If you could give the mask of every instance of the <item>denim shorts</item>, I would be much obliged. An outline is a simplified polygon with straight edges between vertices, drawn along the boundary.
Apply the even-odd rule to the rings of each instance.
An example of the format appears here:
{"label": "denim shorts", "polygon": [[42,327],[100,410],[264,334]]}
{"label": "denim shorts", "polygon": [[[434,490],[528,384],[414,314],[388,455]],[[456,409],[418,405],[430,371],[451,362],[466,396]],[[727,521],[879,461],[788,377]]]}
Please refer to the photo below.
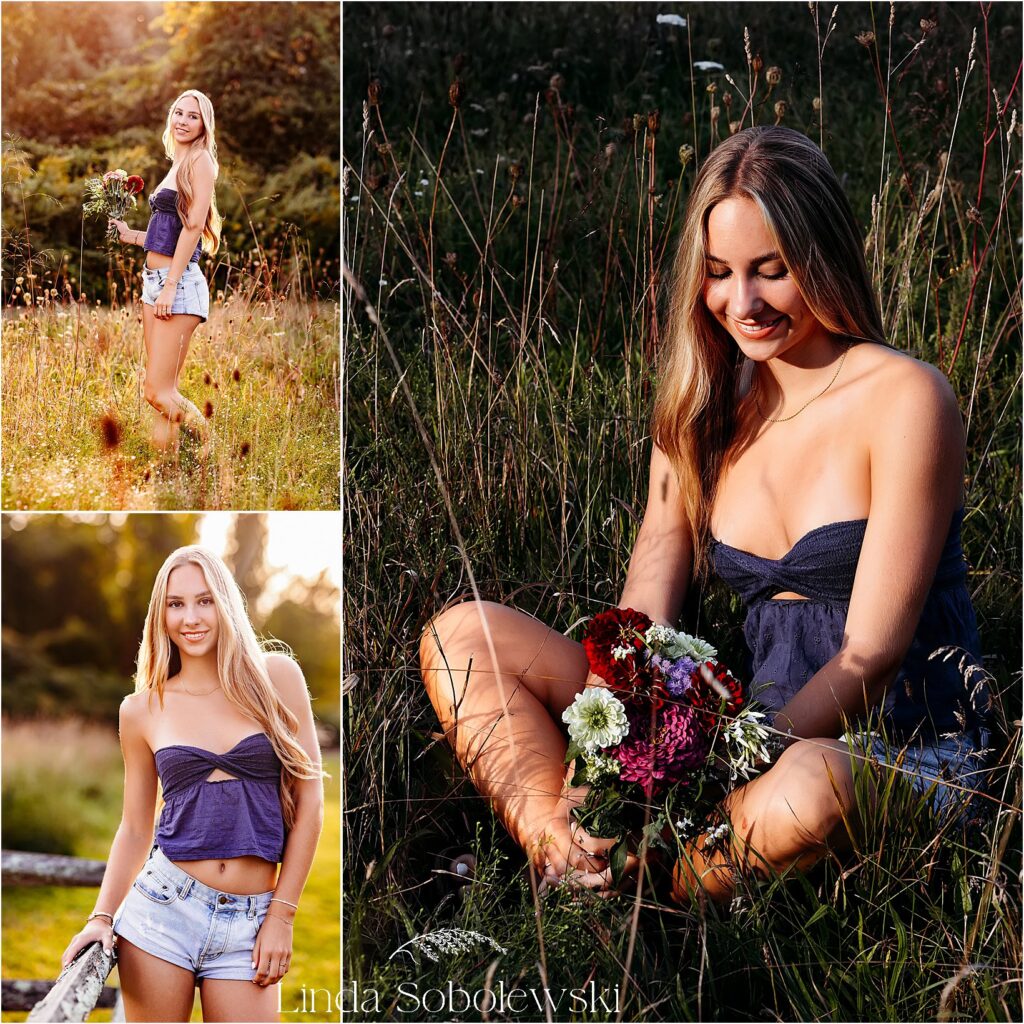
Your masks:
{"label": "denim shorts", "polygon": [[[199,316],[202,322],[207,321],[209,314],[209,291],[206,279],[196,261],[189,263],[177,284],[176,293],[171,310],[171,314],[190,314]],[[170,268],[152,268],[144,267],[142,271],[143,288],[142,301],[149,305],[154,306],[167,278]]]}
{"label": "denim shorts", "polygon": [[256,937],[270,904],[273,891],[249,896],[221,892],[200,882],[172,862],[155,846],[125,900],[116,911],[113,931],[144,951],[194,973],[197,981],[205,978],[252,981],[256,973],[251,967]]}
{"label": "denim shorts", "polygon": [[987,801],[977,795],[986,791],[988,776],[987,751],[987,734],[983,730],[977,734],[953,734],[913,740],[902,746],[888,742],[876,732],[847,734],[843,739],[852,744],[854,749],[864,751],[878,764],[900,771],[917,795],[923,798],[933,813],[941,818],[953,817],[963,823],[984,813]]}

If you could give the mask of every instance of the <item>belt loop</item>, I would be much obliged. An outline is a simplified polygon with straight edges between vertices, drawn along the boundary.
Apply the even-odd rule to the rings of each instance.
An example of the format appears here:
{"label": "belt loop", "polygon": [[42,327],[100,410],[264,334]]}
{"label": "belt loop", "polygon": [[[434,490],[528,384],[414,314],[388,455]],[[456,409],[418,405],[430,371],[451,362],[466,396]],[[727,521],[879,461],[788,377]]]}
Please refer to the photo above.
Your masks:
{"label": "belt loop", "polygon": [[255,896],[251,895],[247,898],[248,900],[247,917],[251,920],[255,919],[256,915],[257,902]]}
{"label": "belt loop", "polygon": [[184,899],[188,896],[195,880],[190,874],[181,888],[180,897]]}

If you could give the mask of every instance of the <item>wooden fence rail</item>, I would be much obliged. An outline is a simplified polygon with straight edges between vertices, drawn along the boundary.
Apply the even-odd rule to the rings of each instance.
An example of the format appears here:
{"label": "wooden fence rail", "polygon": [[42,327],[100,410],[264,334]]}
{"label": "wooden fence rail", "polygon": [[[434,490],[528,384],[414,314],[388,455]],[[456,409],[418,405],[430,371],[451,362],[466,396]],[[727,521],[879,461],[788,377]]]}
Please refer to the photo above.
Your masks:
{"label": "wooden fence rail", "polygon": [[[84,1022],[96,1006],[114,1007],[113,1021],[124,1021],[119,991],[104,984],[116,962],[114,957],[105,953],[101,943],[95,942],[80,953],[55,982],[41,981],[3,980],[0,995],[3,1010],[31,1010],[27,1021],[68,1022]],[[0,854],[0,869],[5,886],[55,885],[60,886],[99,886],[106,866],[104,861],[56,855],[4,850]]]}

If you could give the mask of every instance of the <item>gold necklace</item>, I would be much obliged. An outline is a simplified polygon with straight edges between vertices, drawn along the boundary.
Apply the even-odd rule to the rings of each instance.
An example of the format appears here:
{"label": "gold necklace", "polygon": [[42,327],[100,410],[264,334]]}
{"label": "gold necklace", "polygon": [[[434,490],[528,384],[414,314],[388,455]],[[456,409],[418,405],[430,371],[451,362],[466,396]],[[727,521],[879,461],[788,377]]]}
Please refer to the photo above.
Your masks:
{"label": "gold necklace", "polygon": [[190,690],[185,686],[184,682],[179,680],[179,684],[184,691],[189,694],[195,696],[205,696],[217,691],[221,688],[219,684],[210,690],[199,693]]}
{"label": "gold necklace", "polygon": [[841,370],[852,343],[848,342],[833,376],[823,390],[810,399],[794,413],[787,417],[773,418],[766,416],[761,409],[758,393],[758,378],[755,370],[752,392],[757,413],[765,422],[776,423],[786,422],[793,419],[805,410],[808,406],[827,392],[835,382]]}

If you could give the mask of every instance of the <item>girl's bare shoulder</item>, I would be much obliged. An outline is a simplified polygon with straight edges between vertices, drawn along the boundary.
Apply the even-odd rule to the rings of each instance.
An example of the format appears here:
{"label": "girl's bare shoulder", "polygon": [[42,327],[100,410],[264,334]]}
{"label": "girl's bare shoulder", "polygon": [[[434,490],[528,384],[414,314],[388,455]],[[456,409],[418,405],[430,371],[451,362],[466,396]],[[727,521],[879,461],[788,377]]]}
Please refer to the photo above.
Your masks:
{"label": "girl's bare shoulder", "polygon": [[887,345],[872,343],[861,343],[852,347],[848,356],[852,379],[872,414],[883,413],[897,404],[902,413],[912,409],[923,412],[947,410],[959,412],[955,394],[945,374],[937,367]]}
{"label": "girl's bare shoulder", "polygon": [[944,447],[951,456],[964,444],[964,428],[958,401],[946,375],[937,367],[886,345],[867,343],[854,346],[849,354],[857,420],[862,425],[871,451],[880,446],[912,450],[922,445]]}

